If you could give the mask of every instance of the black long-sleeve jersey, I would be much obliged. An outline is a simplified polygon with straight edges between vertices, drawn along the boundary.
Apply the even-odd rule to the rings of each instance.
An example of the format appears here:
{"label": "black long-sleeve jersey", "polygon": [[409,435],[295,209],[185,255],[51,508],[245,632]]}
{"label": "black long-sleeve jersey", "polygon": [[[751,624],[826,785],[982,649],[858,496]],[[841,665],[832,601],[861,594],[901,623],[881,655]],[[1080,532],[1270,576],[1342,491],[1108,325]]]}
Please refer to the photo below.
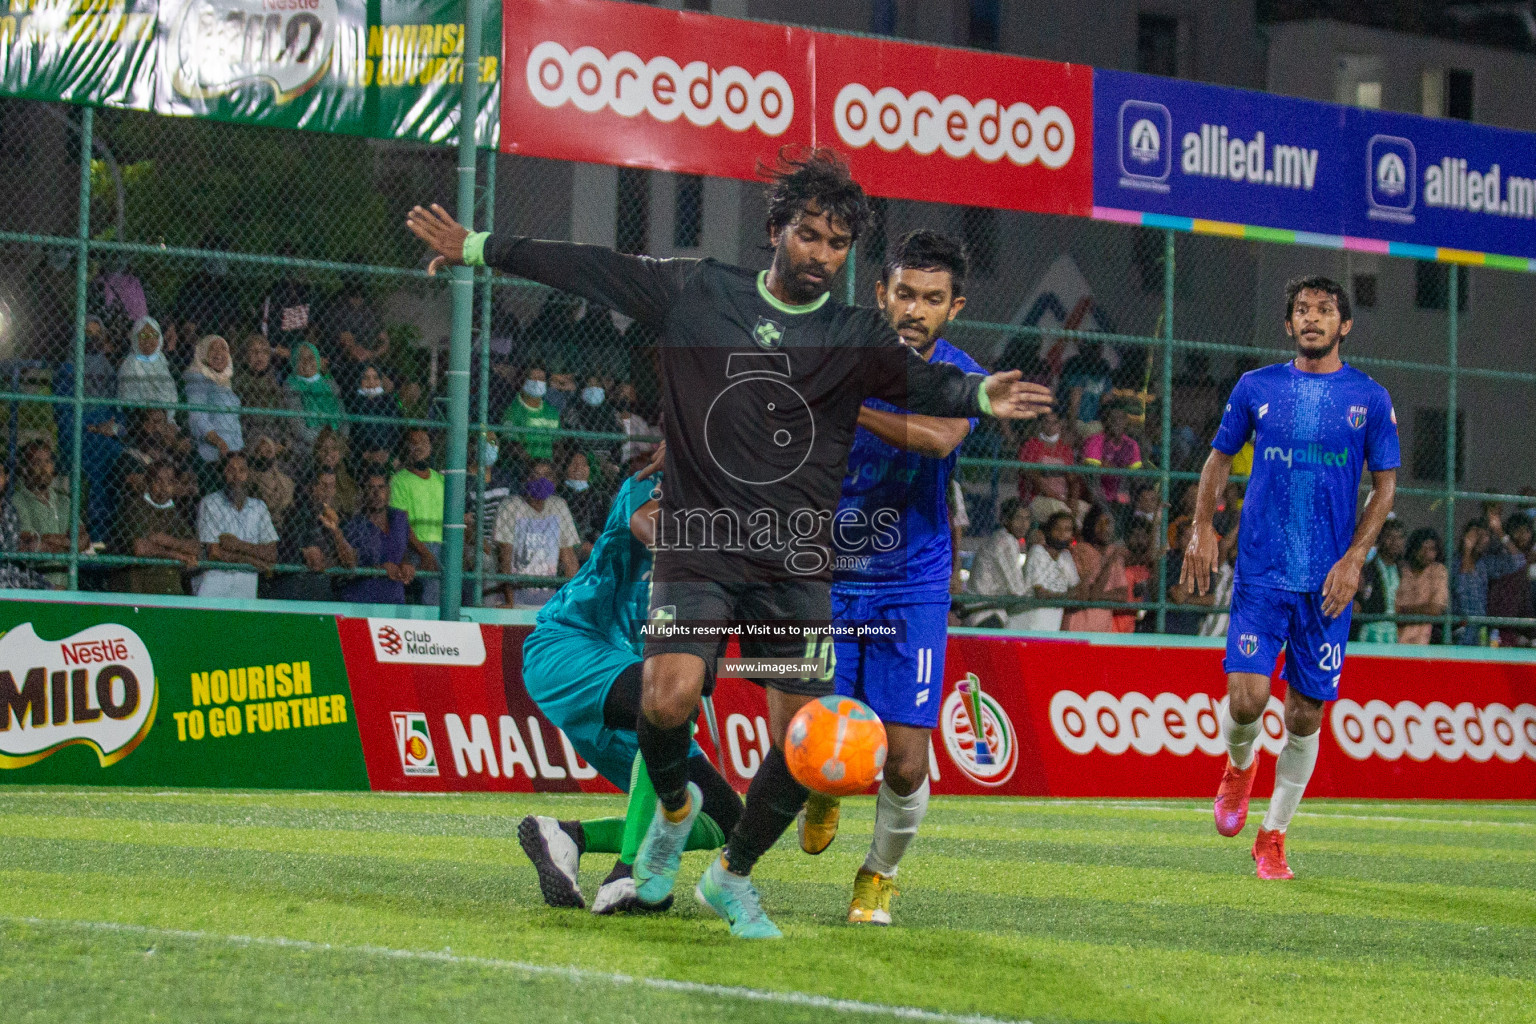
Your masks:
{"label": "black long-sleeve jersey", "polygon": [[[982,376],[924,360],[904,345],[877,310],[831,303],[826,295],[806,306],[789,306],[766,290],[766,275],[706,259],[657,259],[618,254],[608,248],[503,235],[487,239],[483,259],[494,268],[600,302],[652,327],[659,337],[667,459],[653,576],[657,581],[768,582],[795,578],[831,579],[831,530],[860,407],[867,397],[878,397],[913,412],[943,417],[976,417]],[[875,523],[861,531],[899,543],[899,536]]]}

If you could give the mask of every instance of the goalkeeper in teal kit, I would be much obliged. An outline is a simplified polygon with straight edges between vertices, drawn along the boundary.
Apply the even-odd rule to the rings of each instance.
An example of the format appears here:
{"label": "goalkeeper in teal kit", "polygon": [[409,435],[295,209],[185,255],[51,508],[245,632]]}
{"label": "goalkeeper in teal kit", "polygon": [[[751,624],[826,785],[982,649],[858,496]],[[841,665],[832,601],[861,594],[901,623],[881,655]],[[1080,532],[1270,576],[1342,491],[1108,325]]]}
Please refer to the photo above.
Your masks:
{"label": "goalkeeper in teal kit", "polygon": [[[529,815],[519,824],[519,842],[538,871],[540,890],[549,906],[585,907],[577,876],[580,855],[586,852],[619,853],[619,859],[592,902],[593,913],[605,914],[634,909],[663,909],[672,899],[654,907],[637,901],[631,867],[657,802],[639,754],[635,728],[640,709],[642,649],[639,627],[646,620],[650,598],[651,551],[663,453],[659,451],[651,466],[625,481],[616,495],[604,529],[581,571],[539,611],[536,627],[523,646],[523,681],[528,694],[551,721],[565,733],[578,753],[608,781],[631,795],[631,804],[645,813],[581,822]],[[743,809],[740,798],[694,743],[687,763],[689,778],[703,793],[703,807],[689,838],[688,849],[721,848]]]}

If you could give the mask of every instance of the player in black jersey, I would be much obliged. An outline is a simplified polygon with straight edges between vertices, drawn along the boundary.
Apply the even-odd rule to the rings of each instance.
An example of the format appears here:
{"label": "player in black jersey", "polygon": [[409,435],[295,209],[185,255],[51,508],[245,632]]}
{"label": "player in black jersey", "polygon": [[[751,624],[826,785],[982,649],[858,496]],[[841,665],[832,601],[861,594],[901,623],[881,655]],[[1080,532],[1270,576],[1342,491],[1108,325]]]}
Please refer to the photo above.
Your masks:
{"label": "player in black jersey", "polygon": [[[638,739],[660,806],[634,865],[641,900],[657,904],[669,896],[701,797],[686,775],[690,728],[732,624],[753,622],[826,623],[830,619],[833,519],[862,401],[874,396],[916,413],[944,417],[1032,418],[1050,408],[1050,390],[1021,380],[1017,371],[985,377],[921,358],[904,344],[877,310],[831,303],[828,290],[868,218],[868,199],[835,151],[786,149],[771,172],[766,233],[774,254],[770,270],[755,272],[706,259],[658,259],[620,254],[603,247],[470,232],[439,207],[411,209],[407,226],[438,253],[430,265],[483,264],[602,303],[650,326],[659,338],[668,481],[658,522],[650,626],[690,626],[691,636],[652,636],[647,640]],[[756,861],[796,818],[807,792],[789,773],[781,748],[789,720],[806,702],[833,690],[830,639],[763,640],[743,634],[742,654],[751,658],[825,656],[825,671],[813,678],[776,678],[765,685],[772,747],[752,780],[742,815],[721,858],[708,869],[695,892],[743,937],[779,937],[748,877]]]}

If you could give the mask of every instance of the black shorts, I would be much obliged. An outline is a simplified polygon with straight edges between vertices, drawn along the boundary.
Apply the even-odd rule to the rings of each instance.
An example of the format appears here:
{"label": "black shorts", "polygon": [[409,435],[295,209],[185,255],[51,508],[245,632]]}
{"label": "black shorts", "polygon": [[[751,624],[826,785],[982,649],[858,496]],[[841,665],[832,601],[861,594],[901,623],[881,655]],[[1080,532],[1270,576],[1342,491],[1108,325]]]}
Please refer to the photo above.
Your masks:
{"label": "black shorts", "polygon": [[[752,622],[791,622],[824,623],[831,621],[830,583],[813,578],[770,582],[652,582],[650,618],[692,623],[721,623],[721,628],[709,637],[647,638],[644,650],[645,657],[669,653],[688,653],[701,658],[706,666],[705,694],[713,692],[716,661],[725,654],[730,624]],[[790,677],[776,678],[769,685],[782,692],[818,697],[834,693],[835,667],[831,640],[809,641],[800,636],[793,640],[778,640],[740,635],[741,656],[749,658],[790,658],[825,657],[825,671],[816,678]]]}

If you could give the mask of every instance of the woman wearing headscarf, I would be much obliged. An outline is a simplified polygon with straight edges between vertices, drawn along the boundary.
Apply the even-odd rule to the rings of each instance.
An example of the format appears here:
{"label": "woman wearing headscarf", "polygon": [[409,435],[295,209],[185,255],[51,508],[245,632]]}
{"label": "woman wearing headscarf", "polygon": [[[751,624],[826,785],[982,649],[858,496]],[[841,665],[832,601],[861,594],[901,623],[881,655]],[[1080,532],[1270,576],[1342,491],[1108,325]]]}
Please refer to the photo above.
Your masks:
{"label": "woman wearing headscarf", "polygon": [[204,492],[223,487],[220,460],[232,452],[244,451],[244,441],[239,414],[240,400],[231,387],[233,364],[229,345],[221,335],[206,335],[197,342],[192,360],[185,373],[185,386],[188,405],[209,406],[235,411],[194,411],[189,414],[189,425],[199,459]]}
{"label": "woman wearing headscarf", "polygon": [[[163,333],[156,319],[143,315],[133,323],[130,333],[130,351],[120,363],[117,374],[117,399],[124,402],[143,402],[176,403],[179,399],[177,388],[168,362],[163,351]],[[167,410],[165,416],[174,423],[174,414]]]}
{"label": "woman wearing headscarf", "polygon": [[292,419],[296,465],[307,462],[316,438],[321,430],[328,426],[335,432],[344,436],[348,434],[348,425],[344,419],[344,410],[334,382],[322,369],[318,349],[308,341],[295,345],[291,354],[290,372],[283,386],[286,407],[309,415]]}
{"label": "woman wearing headscarf", "polygon": [[248,410],[243,417],[243,428],[252,447],[260,436],[270,437],[282,450],[287,446],[291,432],[291,421],[284,417],[260,415],[259,410],[286,409],[282,387],[273,365],[273,351],[266,337],[259,333],[252,333],[245,339],[233,377],[232,387],[241,400],[243,409]]}
{"label": "woman wearing headscarf", "polygon": [[[346,405],[351,415],[362,416],[396,418],[398,406],[393,396],[386,392],[383,375],[373,363],[361,365],[357,377],[357,385],[347,395]],[[370,453],[391,453],[397,448],[400,429],[391,423],[352,423],[351,436],[351,447],[354,453],[365,457]]]}

